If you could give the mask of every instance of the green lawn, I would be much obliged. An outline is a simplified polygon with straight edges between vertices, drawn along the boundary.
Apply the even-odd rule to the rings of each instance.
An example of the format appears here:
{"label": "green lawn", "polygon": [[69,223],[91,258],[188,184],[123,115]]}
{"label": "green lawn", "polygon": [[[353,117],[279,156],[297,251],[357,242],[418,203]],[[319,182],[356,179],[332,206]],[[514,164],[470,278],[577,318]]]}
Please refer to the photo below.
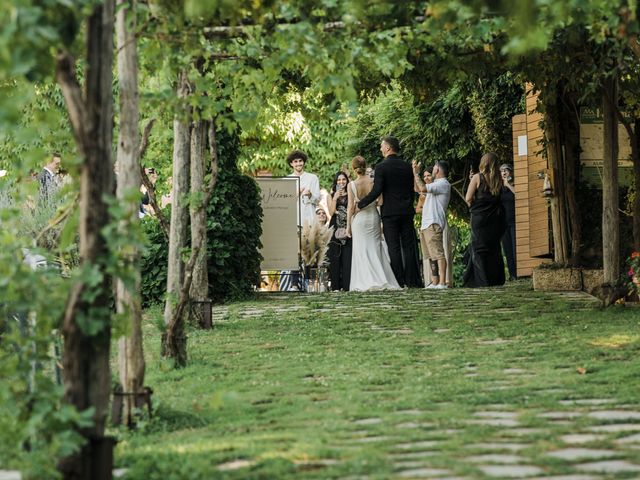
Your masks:
{"label": "green lawn", "polygon": [[602,311],[597,301],[584,294],[554,294],[533,292],[528,281],[520,281],[503,288],[441,291],[411,290],[403,292],[267,295],[258,300],[218,307],[213,331],[189,331],[189,367],[175,371],[159,358],[160,333],[155,325],[162,312],[157,308],[148,310],[144,326],[148,385],[154,389],[155,416],[134,432],[120,431],[115,464],[127,469],[126,479],[296,478],[502,478],[541,477],[584,473],[582,478],[640,478],[640,422],[639,376],[640,372],[640,310],[621,306]]}

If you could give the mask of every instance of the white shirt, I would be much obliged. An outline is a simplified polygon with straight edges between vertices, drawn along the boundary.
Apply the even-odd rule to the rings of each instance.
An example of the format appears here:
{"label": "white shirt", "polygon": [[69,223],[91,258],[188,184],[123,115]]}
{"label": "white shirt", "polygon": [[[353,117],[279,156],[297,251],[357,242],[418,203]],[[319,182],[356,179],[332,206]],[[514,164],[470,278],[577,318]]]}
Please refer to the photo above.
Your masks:
{"label": "white shirt", "polygon": [[[320,191],[319,180],[317,176],[308,172],[304,172],[297,178],[300,178],[300,190],[307,189],[311,192],[311,197],[299,195],[299,200],[300,218],[301,222],[300,226],[303,226],[306,222],[310,224],[314,223],[316,219],[315,209],[320,199]],[[296,175],[292,173],[291,177],[295,177]]]}
{"label": "white shirt", "polygon": [[425,185],[427,193],[422,212],[421,230],[427,229],[431,224],[437,224],[444,229],[446,224],[446,212],[450,200],[451,190],[451,186],[446,178],[438,178],[431,183]]}

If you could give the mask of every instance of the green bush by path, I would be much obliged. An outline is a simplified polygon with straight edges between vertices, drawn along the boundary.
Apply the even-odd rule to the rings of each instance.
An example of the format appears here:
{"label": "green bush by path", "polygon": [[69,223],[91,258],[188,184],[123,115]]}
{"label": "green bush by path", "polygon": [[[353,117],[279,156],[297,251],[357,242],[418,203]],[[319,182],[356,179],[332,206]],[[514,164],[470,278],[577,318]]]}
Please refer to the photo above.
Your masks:
{"label": "green bush by path", "polygon": [[[209,277],[209,297],[216,302],[244,299],[250,296],[259,281],[261,255],[259,255],[262,212],[257,184],[253,179],[241,174],[235,164],[238,154],[237,136],[221,132],[219,136],[219,170],[217,184],[207,209],[207,262]],[[168,244],[156,218],[144,218],[143,227],[148,240],[148,247],[143,256],[141,268],[143,305],[147,306],[163,301],[166,289]],[[170,207],[164,213],[170,219]]]}

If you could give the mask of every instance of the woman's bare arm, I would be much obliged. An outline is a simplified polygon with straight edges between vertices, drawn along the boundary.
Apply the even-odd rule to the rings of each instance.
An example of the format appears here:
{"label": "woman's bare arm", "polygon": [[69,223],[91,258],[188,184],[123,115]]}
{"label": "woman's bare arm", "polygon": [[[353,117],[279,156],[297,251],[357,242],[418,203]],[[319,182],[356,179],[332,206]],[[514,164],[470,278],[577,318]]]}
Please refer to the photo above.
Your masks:
{"label": "woman's bare arm", "polygon": [[328,212],[330,217],[334,215],[336,208],[336,204],[338,196],[338,191],[337,191],[331,196],[331,200],[328,203],[328,208],[329,212]]}
{"label": "woman's bare arm", "polygon": [[480,178],[479,177],[480,174],[475,174],[472,178],[467,191],[465,198],[466,203],[470,206],[471,206],[475,194],[479,185]]}

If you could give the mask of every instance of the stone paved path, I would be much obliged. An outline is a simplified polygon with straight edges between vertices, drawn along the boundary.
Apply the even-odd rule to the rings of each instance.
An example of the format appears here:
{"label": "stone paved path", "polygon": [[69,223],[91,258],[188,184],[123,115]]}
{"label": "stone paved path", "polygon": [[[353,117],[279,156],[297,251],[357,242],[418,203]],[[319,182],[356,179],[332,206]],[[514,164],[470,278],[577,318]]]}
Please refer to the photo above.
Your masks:
{"label": "stone paved path", "polygon": [[[637,403],[622,404],[613,396],[598,398],[573,398],[571,390],[555,385],[537,386],[539,392],[557,399],[547,409],[536,405],[528,407],[526,398],[536,392],[527,392],[519,404],[472,405],[465,419],[438,419],[430,408],[410,408],[352,420],[353,431],[341,434],[332,445],[345,450],[368,445],[382,453],[393,466],[393,478],[465,479],[486,478],[513,478],[569,480],[595,480],[615,478],[640,478],[640,394]],[[486,308],[491,299],[500,297],[500,289],[455,290],[420,296],[411,301],[411,307],[399,311],[396,303],[389,302],[389,293],[373,293],[362,296],[354,310],[406,316],[408,324],[388,326],[382,321],[360,320],[363,326],[382,335],[413,336],[416,328],[410,322],[419,311],[428,312],[434,326],[431,331],[436,336],[453,334],[456,312],[442,306],[456,302],[477,313],[476,318],[509,319],[518,314],[518,309],[507,304]],[[287,295],[272,294],[271,301],[258,308],[225,307],[217,309],[214,321],[219,323],[266,316],[276,316],[286,312],[304,312],[303,303],[312,304],[318,313],[331,308],[332,295],[315,296],[299,294],[299,301],[292,305]],[[536,373],[528,364],[531,357],[524,351],[503,368],[501,378],[486,378],[477,364],[469,363],[461,368],[465,377],[478,382],[478,388],[486,391],[510,393],[536,381]],[[549,296],[566,302],[572,312],[593,313],[598,302],[583,293],[556,293]],[[510,348],[516,340],[498,335],[487,338],[477,338],[475,345],[486,349],[489,356],[495,348]],[[519,305],[538,302],[528,290],[514,294]],[[574,366],[558,366],[558,375],[574,373]],[[460,447],[467,455],[452,457],[446,453]],[[478,437],[478,431],[482,441],[468,442],[469,436]],[[428,346],[432,340],[422,340],[415,344]],[[545,338],[540,338],[539,347],[545,348]],[[378,478],[364,475],[347,478]],[[337,313],[350,317],[352,312]],[[406,291],[395,295],[408,295]]]}
{"label": "stone paved path", "polygon": [[[193,479],[296,478],[473,480],[477,479],[582,480],[640,479],[640,395],[629,395],[629,385],[640,384],[640,337],[637,320],[630,322],[628,312],[599,322],[599,302],[583,293],[534,293],[525,281],[502,288],[467,290],[321,294],[269,294],[260,300],[214,307],[214,330],[192,333],[194,366],[180,372],[154,371],[159,362],[149,361],[156,401],[175,409],[169,412],[186,425],[154,429],[123,439],[116,450],[115,478],[139,480],[147,477],[133,476],[137,458],[171,452],[171,464],[185,461],[181,455],[203,455],[196,464],[210,468],[205,474],[193,473]],[[199,397],[182,399],[181,382],[196,371]],[[275,458],[288,463],[281,477],[259,470]],[[0,469],[0,480],[20,480],[19,472]],[[357,343],[357,359],[350,355],[349,347]],[[627,372],[610,381],[607,372]],[[222,408],[228,392],[232,407]],[[608,336],[599,335],[604,326],[610,327]],[[183,478],[176,474],[152,478]],[[317,366],[324,357],[336,359]],[[536,329],[539,317],[546,327]],[[236,379],[225,385],[227,375]]]}

